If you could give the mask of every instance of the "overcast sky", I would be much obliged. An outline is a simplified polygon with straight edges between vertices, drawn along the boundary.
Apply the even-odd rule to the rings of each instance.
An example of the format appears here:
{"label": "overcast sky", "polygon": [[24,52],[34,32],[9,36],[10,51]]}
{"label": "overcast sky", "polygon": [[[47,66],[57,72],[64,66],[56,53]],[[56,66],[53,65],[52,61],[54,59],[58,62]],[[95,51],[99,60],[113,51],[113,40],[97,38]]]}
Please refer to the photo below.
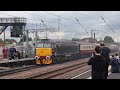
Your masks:
{"label": "overcast sky", "polygon": [[[91,30],[97,30],[92,32],[95,33],[96,33],[96,37],[98,40],[102,38],[102,39],[106,36],[111,36],[113,39],[113,36],[115,41],[120,41],[120,11],[0,11],[0,18],[11,17],[25,17],[27,18],[27,22],[26,29],[46,29],[41,21],[41,19],[42,19],[48,28],[55,28],[57,31],[59,26],[59,32],[52,32],[52,33],[48,31],[48,38],[51,38],[56,39],[54,38],[64,39],[79,38],[81,39],[87,37],[91,37]],[[8,27],[5,33],[6,33],[6,38],[11,38],[10,35],[10,28]],[[45,33],[44,32],[40,33],[40,31],[38,34],[40,38],[44,38],[45,37]],[[114,33],[107,25],[107,24],[111,26],[114,31]],[[101,16],[105,19],[106,23],[102,20]],[[31,37],[34,35],[31,33],[28,35]],[[0,37],[1,38],[3,39],[3,34],[1,34]],[[77,18],[79,21],[79,22],[75,19]],[[19,38],[17,39],[18,41],[19,39]],[[17,38],[13,38],[15,39]]]}

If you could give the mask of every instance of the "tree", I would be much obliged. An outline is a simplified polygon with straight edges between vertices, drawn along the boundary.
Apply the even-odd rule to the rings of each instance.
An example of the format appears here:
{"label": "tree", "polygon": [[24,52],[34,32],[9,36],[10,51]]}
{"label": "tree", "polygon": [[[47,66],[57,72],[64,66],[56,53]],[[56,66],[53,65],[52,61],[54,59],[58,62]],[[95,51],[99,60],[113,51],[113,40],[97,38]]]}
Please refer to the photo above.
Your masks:
{"label": "tree", "polygon": [[5,39],[5,43],[8,44],[8,43],[11,44],[15,42],[16,44],[17,42],[17,41],[13,39]]}
{"label": "tree", "polygon": [[[26,35],[24,35],[20,40],[20,42],[26,42]],[[30,37],[28,37],[28,41],[32,41],[32,38]]]}
{"label": "tree", "polygon": [[112,37],[109,36],[105,36],[104,41],[106,43],[114,43],[114,39],[113,41]]}
{"label": "tree", "polygon": [[3,44],[4,42],[1,38],[0,40],[0,44]]}
{"label": "tree", "polygon": [[72,38],[72,41],[79,41],[79,39],[77,38]]}

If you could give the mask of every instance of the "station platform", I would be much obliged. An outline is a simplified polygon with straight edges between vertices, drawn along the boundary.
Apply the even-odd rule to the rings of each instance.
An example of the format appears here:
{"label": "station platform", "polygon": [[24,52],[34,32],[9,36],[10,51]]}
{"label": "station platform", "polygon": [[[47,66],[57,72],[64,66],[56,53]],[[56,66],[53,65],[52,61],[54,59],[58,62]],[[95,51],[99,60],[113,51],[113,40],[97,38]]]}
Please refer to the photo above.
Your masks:
{"label": "station platform", "polygon": [[8,60],[2,60],[1,59],[0,64],[4,63],[15,62],[23,61],[34,60],[34,58],[22,58],[24,59],[20,59]]}
{"label": "station platform", "polygon": [[108,78],[106,79],[120,79],[120,72],[118,73],[111,73],[111,64],[108,69],[109,70],[108,74]]}
{"label": "station platform", "polygon": [[4,60],[0,61],[0,66],[3,67],[11,67],[25,65],[30,65],[35,64],[35,59],[33,58],[22,58],[24,59],[20,59],[8,60]]}
{"label": "station platform", "polygon": [[110,73],[108,77],[108,79],[120,79],[120,73]]}
{"label": "station platform", "polygon": [[[118,73],[111,73],[111,66],[109,66],[108,70],[109,70],[108,74],[108,78],[106,79],[120,79],[120,72]],[[91,79],[91,76],[88,78],[86,79]]]}

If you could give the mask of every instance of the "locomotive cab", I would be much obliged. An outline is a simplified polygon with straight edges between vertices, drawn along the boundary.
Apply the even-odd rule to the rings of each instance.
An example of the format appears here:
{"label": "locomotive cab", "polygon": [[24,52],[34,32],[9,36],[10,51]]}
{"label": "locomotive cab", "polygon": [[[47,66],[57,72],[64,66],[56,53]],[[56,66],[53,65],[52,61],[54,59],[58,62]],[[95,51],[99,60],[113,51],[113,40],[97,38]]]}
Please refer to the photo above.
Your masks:
{"label": "locomotive cab", "polygon": [[38,43],[35,51],[36,57],[35,55],[36,63],[37,64],[51,64],[52,62],[52,44],[47,42],[41,42],[39,43]]}

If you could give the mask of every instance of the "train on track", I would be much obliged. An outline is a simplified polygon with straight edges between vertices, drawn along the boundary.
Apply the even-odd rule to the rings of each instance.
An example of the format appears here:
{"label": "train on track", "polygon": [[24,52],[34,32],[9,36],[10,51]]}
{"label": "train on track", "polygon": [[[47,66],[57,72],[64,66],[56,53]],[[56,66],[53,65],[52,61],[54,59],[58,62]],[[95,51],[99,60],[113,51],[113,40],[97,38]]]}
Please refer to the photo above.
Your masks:
{"label": "train on track", "polygon": [[[90,57],[94,51],[95,46],[100,45],[99,43],[85,43],[76,41],[68,40],[62,40],[46,39],[42,39],[38,41],[37,42],[37,46],[35,50],[35,54],[36,64],[49,64],[61,62],[65,61],[78,59],[81,58]],[[118,50],[120,48],[116,45],[109,45],[108,47],[110,48],[111,52],[114,52]]]}

